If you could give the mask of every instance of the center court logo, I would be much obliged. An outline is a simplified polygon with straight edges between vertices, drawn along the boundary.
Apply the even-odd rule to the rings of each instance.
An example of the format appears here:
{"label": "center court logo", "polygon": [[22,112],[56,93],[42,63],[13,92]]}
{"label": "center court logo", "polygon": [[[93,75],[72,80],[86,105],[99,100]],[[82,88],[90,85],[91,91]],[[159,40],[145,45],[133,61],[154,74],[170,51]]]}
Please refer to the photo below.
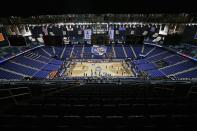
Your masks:
{"label": "center court logo", "polygon": [[102,55],[106,53],[107,49],[107,47],[102,45],[103,46],[93,45],[91,51],[94,55]]}

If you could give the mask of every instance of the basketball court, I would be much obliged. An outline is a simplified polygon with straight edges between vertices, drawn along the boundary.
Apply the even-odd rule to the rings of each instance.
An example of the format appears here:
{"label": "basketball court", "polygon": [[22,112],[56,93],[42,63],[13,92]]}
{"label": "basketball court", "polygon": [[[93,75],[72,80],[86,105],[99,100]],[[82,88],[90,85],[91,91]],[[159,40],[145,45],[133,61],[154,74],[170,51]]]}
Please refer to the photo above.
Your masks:
{"label": "basketball court", "polygon": [[65,72],[65,76],[74,77],[85,77],[83,76],[92,77],[96,76],[99,77],[105,76],[114,77],[122,77],[127,76],[125,77],[130,77],[134,76],[133,72],[131,70],[126,64],[127,63],[121,62],[94,62],[90,61],[88,62],[75,62],[71,64],[69,69]]}

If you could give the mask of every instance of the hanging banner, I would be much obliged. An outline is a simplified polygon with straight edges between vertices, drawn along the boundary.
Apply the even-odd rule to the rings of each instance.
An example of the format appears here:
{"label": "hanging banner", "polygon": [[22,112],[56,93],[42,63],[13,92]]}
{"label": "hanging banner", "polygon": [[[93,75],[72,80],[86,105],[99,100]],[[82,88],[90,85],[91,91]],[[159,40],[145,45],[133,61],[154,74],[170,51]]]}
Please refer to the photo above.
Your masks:
{"label": "hanging banner", "polygon": [[87,29],[85,30],[84,31],[84,39],[89,40],[91,39],[92,32],[91,29]]}
{"label": "hanging banner", "polygon": [[109,31],[109,38],[110,40],[114,40],[114,31],[115,30],[111,29]]}

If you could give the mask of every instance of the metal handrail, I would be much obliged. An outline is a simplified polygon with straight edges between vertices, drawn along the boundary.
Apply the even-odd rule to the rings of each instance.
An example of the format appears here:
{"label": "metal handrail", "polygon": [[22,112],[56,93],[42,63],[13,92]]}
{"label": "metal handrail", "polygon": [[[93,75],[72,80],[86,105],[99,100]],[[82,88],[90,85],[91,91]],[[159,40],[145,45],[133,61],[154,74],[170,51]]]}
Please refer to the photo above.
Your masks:
{"label": "metal handrail", "polygon": [[10,96],[4,97],[0,97],[0,100],[7,99],[14,97],[25,95],[29,94],[31,93],[21,93],[23,94],[19,94]]}
{"label": "metal handrail", "polygon": [[[32,96],[31,92],[29,88],[30,87],[19,87],[17,88],[12,88],[4,89],[0,89],[0,91],[8,91],[9,93],[9,95],[5,97],[0,97],[0,101],[1,100],[12,98],[12,99],[16,105],[17,103],[18,105],[18,100],[17,102],[16,97],[21,96],[27,95],[31,95]],[[29,93],[24,93],[16,94],[14,95],[12,91],[12,90],[16,90],[14,89],[28,89]]]}
{"label": "metal handrail", "polygon": [[18,87],[16,88],[10,88],[4,89],[0,89],[0,91],[5,90],[9,90],[16,89],[20,89],[25,88],[23,89],[28,89],[30,87]]}

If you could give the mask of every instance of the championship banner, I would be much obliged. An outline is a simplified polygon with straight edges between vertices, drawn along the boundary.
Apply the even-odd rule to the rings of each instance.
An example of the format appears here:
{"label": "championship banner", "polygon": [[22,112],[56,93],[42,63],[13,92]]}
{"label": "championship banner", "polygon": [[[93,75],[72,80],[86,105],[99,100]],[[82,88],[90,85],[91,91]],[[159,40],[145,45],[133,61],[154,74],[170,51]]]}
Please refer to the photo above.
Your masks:
{"label": "championship banner", "polygon": [[110,40],[114,40],[114,31],[115,30],[111,29],[109,31],[109,38]]}
{"label": "championship banner", "polygon": [[85,30],[84,31],[84,39],[89,40],[91,40],[92,30],[91,29],[87,29]]}

